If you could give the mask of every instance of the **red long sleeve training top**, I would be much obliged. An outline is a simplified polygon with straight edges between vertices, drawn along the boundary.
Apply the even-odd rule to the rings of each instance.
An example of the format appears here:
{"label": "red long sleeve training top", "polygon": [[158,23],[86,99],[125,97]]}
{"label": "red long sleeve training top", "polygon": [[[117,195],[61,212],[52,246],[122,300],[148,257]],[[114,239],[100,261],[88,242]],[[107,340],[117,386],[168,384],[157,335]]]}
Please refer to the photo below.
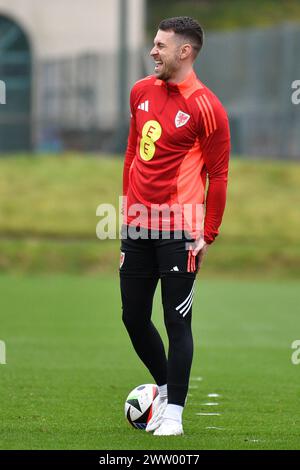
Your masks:
{"label": "red long sleeve training top", "polygon": [[[212,243],[218,234],[225,206],[230,148],[230,135],[227,114],[219,100],[196,76],[193,70],[184,81],[178,84],[162,81],[151,75],[139,81],[133,86],[130,97],[131,119],[129,136],[124,165],[123,180],[123,195],[128,197],[124,215],[124,224],[136,224],[151,229],[154,221],[148,216],[138,220],[131,209],[136,204],[143,205],[150,210],[153,204],[192,208],[205,205],[204,238],[208,244]],[[194,212],[189,224],[191,236],[198,238],[200,234],[198,217]],[[171,230],[177,228],[171,213]],[[209,184],[205,201],[205,192],[207,177]]]}

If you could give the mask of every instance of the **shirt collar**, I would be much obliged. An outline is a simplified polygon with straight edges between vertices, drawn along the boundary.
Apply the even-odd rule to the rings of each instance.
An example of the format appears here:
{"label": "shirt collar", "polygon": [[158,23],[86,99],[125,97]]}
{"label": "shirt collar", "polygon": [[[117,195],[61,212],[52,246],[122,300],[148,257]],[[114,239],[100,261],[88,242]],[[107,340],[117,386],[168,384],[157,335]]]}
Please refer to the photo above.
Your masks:
{"label": "shirt collar", "polygon": [[168,82],[163,81],[159,79],[156,80],[156,84],[164,86],[170,91],[176,93],[180,93],[185,96],[185,95],[189,95],[195,88],[195,86],[197,83],[197,77],[193,69],[187,76],[184,80],[178,83]]}
{"label": "shirt collar", "polygon": [[179,91],[185,93],[183,92],[187,91],[194,86],[196,79],[196,75],[193,69],[187,76],[184,80],[178,83],[173,83],[171,82],[167,83],[171,86],[177,87]]}

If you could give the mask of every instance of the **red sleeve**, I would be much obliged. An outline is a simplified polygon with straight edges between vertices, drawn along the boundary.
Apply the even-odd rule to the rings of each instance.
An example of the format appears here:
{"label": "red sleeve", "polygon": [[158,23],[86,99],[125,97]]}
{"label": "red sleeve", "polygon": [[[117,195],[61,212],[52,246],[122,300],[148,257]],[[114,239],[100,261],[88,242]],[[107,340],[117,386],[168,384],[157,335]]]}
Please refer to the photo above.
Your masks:
{"label": "red sleeve", "polygon": [[133,99],[133,90],[130,96],[130,104],[131,114],[129,134],[128,138],[127,147],[125,154],[123,173],[123,193],[124,197],[127,193],[129,184],[129,171],[136,152],[137,137],[136,124],[134,112]]}
{"label": "red sleeve", "polygon": [[209,184],[206,199],[206,208],[204,224],[204,239],[206,243],[211,244],[219,233],[219,228],[221,224],[226,202],[226,197],[229,161],[230,149],[230,136],[229,125],[227,115],[221,104],[213,98],[204,97],[199,100],[202,120],[202,133],[201,140],[204,158],[205,166],[207,172]]}

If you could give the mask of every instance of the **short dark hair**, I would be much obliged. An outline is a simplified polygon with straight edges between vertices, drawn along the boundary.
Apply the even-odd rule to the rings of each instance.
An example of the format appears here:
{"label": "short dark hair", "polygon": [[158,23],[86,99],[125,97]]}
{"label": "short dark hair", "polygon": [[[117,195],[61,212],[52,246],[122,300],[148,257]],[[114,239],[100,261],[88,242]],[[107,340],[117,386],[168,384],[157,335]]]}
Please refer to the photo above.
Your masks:
{"label": "short dark hair", "polygon": [[164,31],[172,31],[176,34],[181,36],[189,41],[194,51],[195,58],[200,51],[202,47],[203,43],[203,39],[204,33],[202,28],[198,21],[190,17],[186,16],[182,16],[178,17],[175,17],[162,20],[157,28]]}

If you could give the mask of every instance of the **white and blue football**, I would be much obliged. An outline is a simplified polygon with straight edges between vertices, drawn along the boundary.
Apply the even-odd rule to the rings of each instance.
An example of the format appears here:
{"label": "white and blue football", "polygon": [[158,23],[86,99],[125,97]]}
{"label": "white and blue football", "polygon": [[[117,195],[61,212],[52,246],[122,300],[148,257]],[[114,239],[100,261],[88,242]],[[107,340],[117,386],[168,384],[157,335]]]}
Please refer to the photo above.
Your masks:
{"label": "white and blue football", "polygon": [[157,385],[153,384],[144,384],[137,387],[130,392],[126,400],[125,405],[125,415],[130,424],[134,427],[138,429],[145,430],[145,429],[153,414],[155,408],[157,404],[159,395],[159,391]]}

